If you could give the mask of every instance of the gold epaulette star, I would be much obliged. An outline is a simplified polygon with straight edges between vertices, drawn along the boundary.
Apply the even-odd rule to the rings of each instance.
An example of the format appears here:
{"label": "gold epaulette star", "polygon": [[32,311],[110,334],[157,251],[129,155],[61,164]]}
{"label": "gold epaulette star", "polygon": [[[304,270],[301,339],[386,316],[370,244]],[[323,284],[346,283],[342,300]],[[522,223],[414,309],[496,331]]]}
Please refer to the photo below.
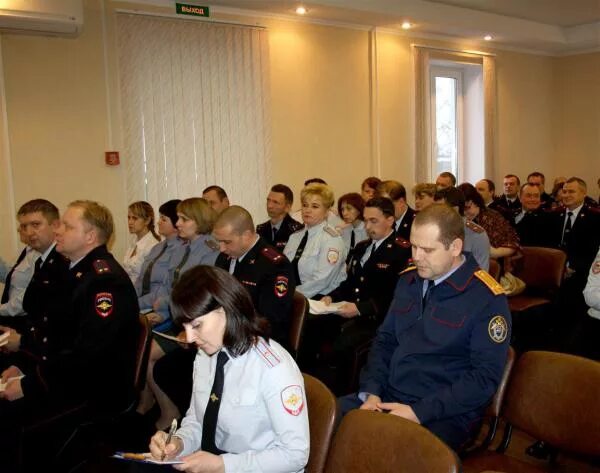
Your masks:
{"label": "gold epaulette star", "polygon": [[210,399],[213,403],[214,402],[218,401],[219,398],[213,393],[212,393],[210,397]]}

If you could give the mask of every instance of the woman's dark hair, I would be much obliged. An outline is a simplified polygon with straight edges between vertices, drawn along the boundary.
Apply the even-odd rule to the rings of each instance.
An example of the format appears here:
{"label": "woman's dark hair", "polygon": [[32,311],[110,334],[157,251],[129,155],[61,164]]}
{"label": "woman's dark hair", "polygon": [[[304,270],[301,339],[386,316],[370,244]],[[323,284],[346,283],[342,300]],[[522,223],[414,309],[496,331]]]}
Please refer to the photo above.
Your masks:
{"label": "woman's dark hair", "polygon": [[486,206],[483,200],[483,198],[472,184],[466,182],[459,185],[457,188],[463,192],[465,198],[465,202],[471,201],[474,204],[481,210],[485,210]]}
{"label": "woman's dark hair", "polygon": [[365,203],[360,194],[356,193],[349,193],[345,194],[338,199],[337,208],[338,206],[338,213],[341,219],[342,213],[342,207],[344,203],[349,204],[357,210],[359,214],[357,218],[360,220],[363,220],[363,212],[365,205]]}
{"label": "woman's dark hair", "polygon": [[219,308],[223,308],[226,316],[226,323],[223,344],[233,356],[238,356],[247,352],[255,343],[259,336],[268,340],[269,325],[267,320],[259,317],[254,308],[252,300],[248,292],[237,279],[226,271],[212,266],[198,265],[185,272],[174,287],[171,296],[171,309],[174,320],[180,324],[188,320],[193,320]]}

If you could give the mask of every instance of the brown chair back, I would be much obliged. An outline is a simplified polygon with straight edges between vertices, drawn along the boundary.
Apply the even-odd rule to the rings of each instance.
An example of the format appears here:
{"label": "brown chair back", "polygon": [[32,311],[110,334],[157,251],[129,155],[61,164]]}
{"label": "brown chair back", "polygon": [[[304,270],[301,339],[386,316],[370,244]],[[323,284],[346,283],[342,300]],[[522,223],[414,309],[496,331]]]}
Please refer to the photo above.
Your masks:
{"label": "brown chair back", "polygon": [[500,277],[500,266],[497,260],[492,258],[490,258],[489,263],[489,269],[488,271],[491,276],[497,281],[499,281]]}
{"label": "brown chair back", "polygon": [[300,345],[304,323],[308,305],[306,297],[301,293],[295,290],[293,297],[293,305],[291,322],[290,326],[289,345],[293,355],[297,356]]}
{"label": "brown chair back", "polygon": [[514,275],[518,277],[524,281],[529,289],[541,290],[545,292],[554,292],[558,290],[561,285],[566,261],[566,253],[560,250],[550,248],[536,247],[522,247],[523,258],[515,268]]}
{"label": "brown chair back", "polygon": [[332,392],[319,380],[307,374],[303,374],[304,379],[308,413],[310,433],[310,453],[308,463],[305,469],[306,473],[322,473],[324,469],[326,460],[337,418],[337,408],[336,399]]}
{"label": "brown chair back", "polygon": [[600,395],[600,363],[568,354],[538,351],[531,351],[522,355],[516,363],[509,385],[503,410],[503,417],[511,424],[534,438],[545,441],[560,450],[592,456],[600,456],[600,411],[597,406]]}
{"label": "brown chair back", "polygon": [[440,473],[454,473],[460,471],[460,463],[455,453],[441,440],[432,433],[420,425],[394,415],[362,410],[352,410],[344,418],[336,434],[327,461],[325,473],[413,473],[417,472]]}

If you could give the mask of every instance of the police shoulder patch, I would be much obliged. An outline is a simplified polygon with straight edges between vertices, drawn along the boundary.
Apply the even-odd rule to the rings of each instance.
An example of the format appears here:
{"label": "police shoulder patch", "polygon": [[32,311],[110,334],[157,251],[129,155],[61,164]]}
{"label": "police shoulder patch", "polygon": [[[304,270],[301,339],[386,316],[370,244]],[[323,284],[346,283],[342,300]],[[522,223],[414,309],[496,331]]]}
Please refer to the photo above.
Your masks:
{"label": "police shoulder patch", "polygon": [[279,264],[284,261],[284,256],[282,255],[273,248],[271,247],[266,247],[261,250],[261,254],[270,261],[276,264]]}
{"label": "police shoulder patch", "polygon": [[328,225],[324,225],[326,226],[323,228],[325,232],[334,237],[339,237],[340,235],[340,233],[334,228]]}
{"label": "police shoulder patch", "polygon": [[465,222],[465,226],[471,230],[477,233],[484,233],[485,231],[485,229],[479,225],[469,220],[466,220]]}
{"label": "police shoulder patch", "polygon": [[486,271],[481,269],[474,273],[474,276],[480,280],[485,286],[489,288],[494,295],[498,295],[505,294],[505,292],[501,285]]}
{"label": "police shoulder patch", "polygon": [[93,261],[92,265],[97,275],[98,274],[106,274],[111,272],[110,266],[109,265],[107,261],[103,259],[99,259]]}
{"label": "police shoulder patch", "polygon": [[502,343],[506,340],[508,333],[508,325],[506,320],[504,316],[498,314],[493,316],[488,325],[488,332],[490,339],[496,343]]}
{"label": "police shoulder patch", "polygon": [[114,305],[113,297],[111,293],[107,292],[96,293],[95,300],[95,308],[96,312],[100,317],[105,318],[111,315],[113,311]]}
{"label": "police shoulder patch", "polygon": [[399,273],[399,275],[401,275],[407,273],[416,269],[416,266],[412,265],[413,266],[409,266]]}
{"label": "police shoulder patch", "polygon": [[411,245],[410,241],[398,236],[397,238],[396,236],[395,242],[397,245],[403,248],[410,248],[411,246]]}
{"label": "police shoulder patch", "polygon": [[284,408],[290,415],[297,416],[301,413],[304,407],[304,401],[303,390],[300,385],[290,385],[281,390],[281,401]]}
{"label": "police shoulder patch", "polygon": [[281,298],[285,296],[288,292],[288,277],[282,275],[278,275],[275,279],[274,289],[275,295],[279,298]]}

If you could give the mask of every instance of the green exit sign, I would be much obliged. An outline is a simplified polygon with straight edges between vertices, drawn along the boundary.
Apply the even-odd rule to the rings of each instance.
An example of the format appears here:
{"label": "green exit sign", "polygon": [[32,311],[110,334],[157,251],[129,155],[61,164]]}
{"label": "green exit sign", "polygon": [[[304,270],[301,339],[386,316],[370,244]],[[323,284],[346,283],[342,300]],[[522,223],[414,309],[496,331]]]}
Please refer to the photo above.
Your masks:
{"label": "green exit sign", "polygon": [[189,5],[191,4],[176,3],[176,13],[179,14],[204,17],[209,17],[209,7],[207,6]]}

